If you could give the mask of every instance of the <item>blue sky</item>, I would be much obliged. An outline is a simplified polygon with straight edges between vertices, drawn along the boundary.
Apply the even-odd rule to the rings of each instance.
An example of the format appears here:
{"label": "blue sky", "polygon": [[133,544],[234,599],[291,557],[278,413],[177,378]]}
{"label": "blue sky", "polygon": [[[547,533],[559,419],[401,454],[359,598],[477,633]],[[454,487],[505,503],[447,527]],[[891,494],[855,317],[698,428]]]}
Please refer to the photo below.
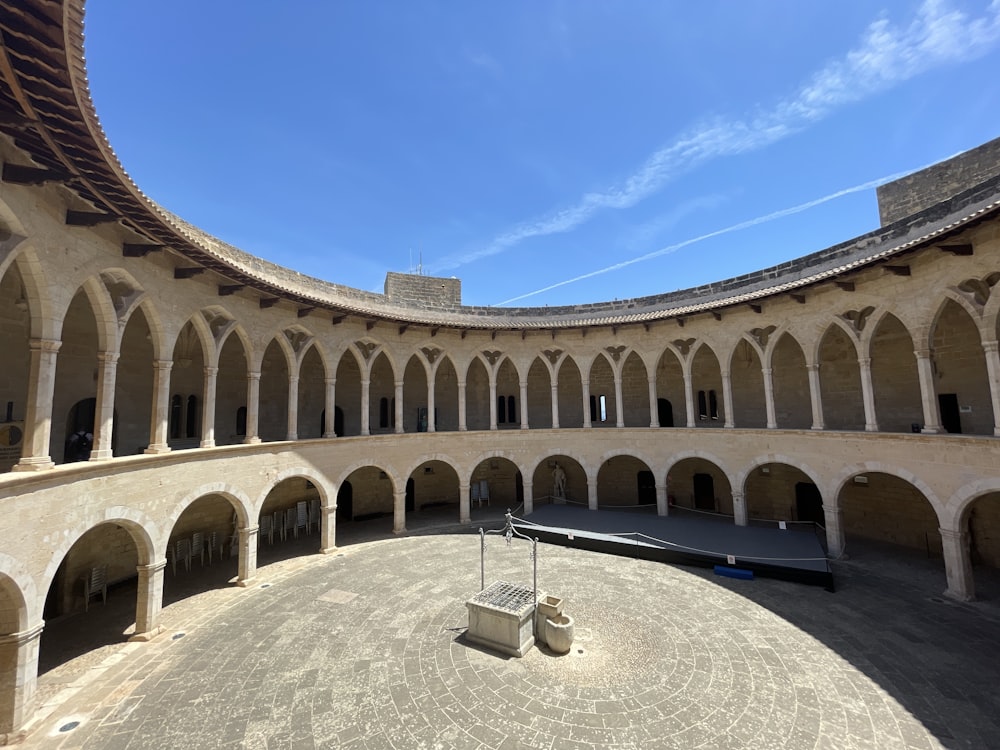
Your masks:
{"label": "blue sky", "polygon": [[218,0],[125,3],[94,0],[87,3],[86,51],[93,98],[112,145],[139,187],[166,208],[240,248],[311,276],[380,292],[386,271],[413,271],[421,257],[425,274],[461,277],[466,305],[558,305],[642,296],[722,279],[816,251],[878,226],[874,182],[917,169],[1000,136],[1000,0],[847,0],[836,2],[702,0],[698,3],[513,0],[505,3]]}

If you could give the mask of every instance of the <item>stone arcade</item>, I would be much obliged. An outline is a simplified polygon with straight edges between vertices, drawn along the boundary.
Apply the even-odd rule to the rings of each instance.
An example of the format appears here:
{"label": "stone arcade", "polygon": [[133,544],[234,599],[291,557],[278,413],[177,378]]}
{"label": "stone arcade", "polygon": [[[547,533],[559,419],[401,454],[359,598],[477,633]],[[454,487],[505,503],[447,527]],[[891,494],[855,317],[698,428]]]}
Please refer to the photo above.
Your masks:
{"label": "stone arcade", "polygon": [[279,515],[306,502],[321,533],[321,551],[335,550],[337,524],[385,514],[388,532],[404,533],[409,515],[444,502],[462,524],[473,519],[472,495],[529,512],[552,491],[555,466],[566,498],[593,508],[648,503],[664,515],[674,506],[712,510],[744,525],[752,518],[822,520],[831,557],[840,555],[852,538],[872,538],[939,557],[942,589],[958,600],[975,598],[974,566],[1000,567],[1000,356],[1000,144],[999,140],[879,190],[882,227],[829,249],[746,276],[654,297],[559,308],[484,309],[461,306],[457,281],[389,275],[384,296],[304,277],[228,246],[151,203],[128,178],[103,135],[88,93],[82,49],[82,1],[3,3],[0,75],[0,343],[5,359],[0,394],[7,415],[0,431],[6,473],[0,480],[5,532],[0,543],[0,734],[17,732],[34,714],[40,638],[46,619],[84,607],[80,579],[101,567],[112,582],[137,578],[136,639],[158,634],[165,567],[179,540],[200,533],[229,541],[235,517],[234,575],[242,586],[255,578],[258,533]]}

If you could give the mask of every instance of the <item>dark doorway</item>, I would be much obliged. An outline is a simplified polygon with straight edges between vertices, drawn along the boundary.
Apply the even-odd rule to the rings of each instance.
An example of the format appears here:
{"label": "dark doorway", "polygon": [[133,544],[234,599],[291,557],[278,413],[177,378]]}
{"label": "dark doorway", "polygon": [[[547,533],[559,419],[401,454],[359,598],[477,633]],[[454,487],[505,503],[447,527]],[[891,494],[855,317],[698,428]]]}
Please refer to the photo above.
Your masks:
{"label": "dark doorway", "polygon": [[947,433],[962,434],[960,411],[957,394],[939,394],[938,397],[941,421],[942,426]]}
{"label": "dark doorway", "polygon": [[351,482],[345,480],[338,491],[336,516],[338,522],[353,520],[353,488]]}
{"label": "dark doorway", "polygon": [[637,473],[638,504],[643,505],[656,504],[656,497],[655,478],[651,471],[645,470]]}
{"label": "dark doorway", "polygon": [[415,510],[415,487],[413,478],[409,478],[407,481],[405,491],[405,512],[410,512]]}
{"label": "dark doorway", "polygon": [[660,427],[674,427],[672,404],[668,399],[658,398],[657,402],[658,420]]}
{"label": "dark doorway", "polygon": [[517,471],[515,475],[515,500],[517,505],[523,505],[524,499],[523,479],[520,471]]}
{"label": "dark doorway", "polygon": [[716,507],[714,489],[714,480],[711,474],[704,473],[694,473],[693,478],[694,508],[701,510],[715,511]]}
{"label": "dark doorway", "polygon": [[823,510],[822,498],[817,486],[810,482],[798,482],[795,487],[797,521],[813,522],[820,525],[825,525],[825,518]]}
{"label": "dark doorway", "polygon": [[89,398],[77,402],[69,411],[67,422],[67,429],[64,453],[64,462],[69,463],[89,460],[92,447],[96,407],[96,398]]}

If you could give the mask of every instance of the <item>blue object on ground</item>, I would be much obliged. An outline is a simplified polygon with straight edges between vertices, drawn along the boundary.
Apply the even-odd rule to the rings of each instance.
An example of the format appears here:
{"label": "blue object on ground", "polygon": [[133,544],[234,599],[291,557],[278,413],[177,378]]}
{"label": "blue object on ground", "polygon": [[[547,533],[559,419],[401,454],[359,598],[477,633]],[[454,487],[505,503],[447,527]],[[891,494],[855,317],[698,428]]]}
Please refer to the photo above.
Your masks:
{"label": "blue object on ground", "polygon": [[714,574],[722,576],[745,580],[753,580],[754,576],[753,571],[751,570],[735,568],[721,565],[714,565]]}

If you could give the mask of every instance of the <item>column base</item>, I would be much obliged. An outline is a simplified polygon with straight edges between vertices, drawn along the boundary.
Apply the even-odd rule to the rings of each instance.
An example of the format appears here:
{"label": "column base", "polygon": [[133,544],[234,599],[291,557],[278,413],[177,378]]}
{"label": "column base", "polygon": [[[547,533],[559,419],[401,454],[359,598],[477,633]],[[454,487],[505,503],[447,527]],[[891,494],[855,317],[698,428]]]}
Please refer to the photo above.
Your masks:
{"label": "column base", "polygon": [[955,601],[966,602],[975,601],[975,596],[964,592],[956,592],[949,588],[942,592],[944,596]]}
{"label": "column base", "polygon": [[865,427],[865,431],[870,432],[878,432],[878,425],[876,424],[866,424]]}
{"label": "column base", "polygon": [[320,554],[332,554],[338,552],[339,548],[336,546],[330,546],[332,547],[322,548],[319,550]]}
{"label": "column base", "polygon": [[921,428],[921,434],[940,434],[944,432],[943,428],[939,426],[935,426],[925,426]]}
{"label": "column base", "polygon": [[405,526],[402,527],[393,529],[393,534],[399,535],[407,533],[407,530]]}
{"label": "column base", "polygon": [[809,429],[816,431],[821,431],[825,429],[825,427],[822,423],[818,425],[814,425]]}
{"label": "column base", "polygon": [[243,440],[243,444],[260,444],[262,441],[259,436],[254,436],[252,437],[247,437]]}
{"label": "column base", "polygon": [[143,454],[162,454],[171,452],[171,447],[166,444],[151,444],[143,450]]}
{"label": "column base", "polygon": [[164,632],[164,629],[161,625],[152,630],[141,633],[137,633],[128,638],[128,642],[149,642]]}
{"label": "column base", "polygon": [[199,448],[212,448],[217,446],[213,438],[212,440],[204,440],[199,443]]}
{"label": "column base", "polygon": [[55,467],[55,464],[49,456],[43,456],[41,457],[34,457],[22,458],[11,470],[17,472],[24,471],[44,471]]}
{"label": "column base", "polygon": [[256,576],[250,578],[244,579],[240,579],[235,582],[235,586],[242,588],[247,588],[252,586],[256,584]]}
{"label": "column base", "polygon": [[104,449],[100,450],[92,450],[88,461],[105,461],[113,458],[113,452],[109,449]]}

